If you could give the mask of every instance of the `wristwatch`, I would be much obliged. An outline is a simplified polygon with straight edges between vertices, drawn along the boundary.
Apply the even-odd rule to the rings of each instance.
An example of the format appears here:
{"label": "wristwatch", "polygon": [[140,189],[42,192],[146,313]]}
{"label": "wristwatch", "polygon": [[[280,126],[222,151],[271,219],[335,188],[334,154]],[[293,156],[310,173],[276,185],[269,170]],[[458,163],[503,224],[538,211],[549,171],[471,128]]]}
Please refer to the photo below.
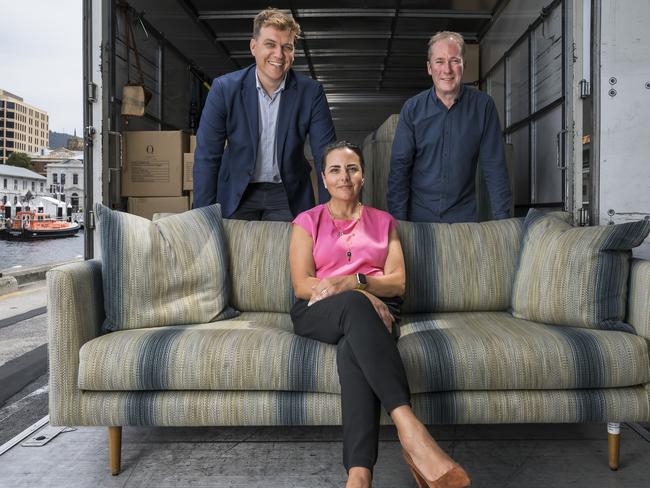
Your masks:
{"label": "wristwatch", "polygon": [[362,273],[356,273],[356,279],[357,283],[356,284],[355,289],[361,290],[365,290],[367,286],[367,282],[366,275]]}

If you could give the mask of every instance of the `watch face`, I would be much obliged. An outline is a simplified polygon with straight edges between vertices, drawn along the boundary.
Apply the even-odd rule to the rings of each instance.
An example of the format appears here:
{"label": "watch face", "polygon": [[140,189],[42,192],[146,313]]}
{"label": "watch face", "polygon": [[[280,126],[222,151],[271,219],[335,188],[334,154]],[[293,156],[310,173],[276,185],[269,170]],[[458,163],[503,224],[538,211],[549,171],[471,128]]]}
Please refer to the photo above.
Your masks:
{"label": "watch face", "polygon": [[365,274],[361,273],[357,273],[356,275],[358,288],[364,289],[367,285],[367,282]]}

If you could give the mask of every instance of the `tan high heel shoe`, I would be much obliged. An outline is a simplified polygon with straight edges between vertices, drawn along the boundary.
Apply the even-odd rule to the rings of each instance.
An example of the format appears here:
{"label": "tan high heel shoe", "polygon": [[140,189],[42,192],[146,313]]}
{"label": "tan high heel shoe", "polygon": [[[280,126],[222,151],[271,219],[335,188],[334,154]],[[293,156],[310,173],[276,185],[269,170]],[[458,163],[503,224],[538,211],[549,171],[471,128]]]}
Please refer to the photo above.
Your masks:
{"label": "tan high heel shoe", "polygon": [[471,486],[471,481],[464,469],[457,464],[454,463],[454,467],[449,470],[439,478],[433,481],[427,480],[415,465],[410,455],[402,448],[402,455],[416,481],[418,488],[465,488]]}

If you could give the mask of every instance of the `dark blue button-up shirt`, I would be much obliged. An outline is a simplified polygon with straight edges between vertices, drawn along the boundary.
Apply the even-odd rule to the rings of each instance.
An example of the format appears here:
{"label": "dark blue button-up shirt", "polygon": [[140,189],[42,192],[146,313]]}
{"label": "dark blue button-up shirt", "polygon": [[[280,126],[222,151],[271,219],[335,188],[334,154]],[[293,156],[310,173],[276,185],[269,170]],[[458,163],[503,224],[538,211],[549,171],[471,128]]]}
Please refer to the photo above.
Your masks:
{"label": "dark blue button-up shirt", "polygon": [[494,218],[508,218],[512,200],[505,158],[503,138],[494,102],[488,95],[473,88],[463,86],[454,105],[449,109],[437,98],[434,87],[409,99],[402,108],[393,143],[388,184],[388,204],[390,213],[398,219],[425,222],[467,222],[476,221],[475,177],[477,164],[480,164],[487,186]]}

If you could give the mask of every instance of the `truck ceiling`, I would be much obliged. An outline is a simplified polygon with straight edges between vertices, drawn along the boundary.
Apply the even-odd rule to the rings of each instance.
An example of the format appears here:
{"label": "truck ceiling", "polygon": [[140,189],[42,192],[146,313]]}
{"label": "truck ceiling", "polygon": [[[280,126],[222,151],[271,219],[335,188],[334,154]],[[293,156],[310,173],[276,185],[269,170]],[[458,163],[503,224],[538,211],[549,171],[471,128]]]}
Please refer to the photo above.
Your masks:
{"label": "truck ceiling", "polygon": [[465,83],[478,83],[478,41],[505,0],[449,0],[434,2],[423,0],[388,0],[368,2],[334,0],[326,2],[309,0],[272,2],[251,0],[229,1],[199,0],[129,0],[129,4],[153,26],[209,79],[246,66],[254,62],[249,50],[253,17],[259,11],[271,5],[292,14],[302,27],[302,35],[297,46],[294,69],[321,82],[325,89],[339,137],[359,142],[393,113],[398,113],[405,99],[431,86],[431,81],[426,72],[427,43],[432,34],[441,30],[453,30],[463,34],[468,44]]}

